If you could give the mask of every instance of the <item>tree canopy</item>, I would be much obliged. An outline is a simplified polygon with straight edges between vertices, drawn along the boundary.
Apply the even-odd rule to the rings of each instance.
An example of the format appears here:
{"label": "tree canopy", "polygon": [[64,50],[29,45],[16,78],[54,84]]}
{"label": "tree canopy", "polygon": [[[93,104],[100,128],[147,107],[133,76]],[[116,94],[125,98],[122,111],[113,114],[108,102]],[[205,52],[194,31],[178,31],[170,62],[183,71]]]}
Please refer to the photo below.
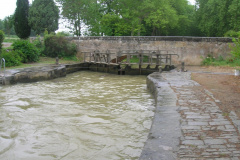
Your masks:
{"label": "tree canopy", "polygon": [[[240,0],[196,0],[196,4],[192,5],[186,0],[56,0],[56,1],[61,9],[61,18],[65,19],[68,23],[68,27],[74,35],[79,36],[83,35],[96,36],[210,36],[214,37],[219,36],[223,36],[230,31],[236,32],[240,30]],[[46,28],[50,32],[55,32],[58,28],[59,10],[53,0],[34,0],[29,12],[29,19],[28,16],[28,0],[17,0],[17,8],[15,12],[14,23],[15,29],[18,35],[20,31],[26,33],[30,32],[29,31],[28,23],[37,34],[43,33]],[[11,27],[10,20],[6,18],[6,20],[0,21],[0,28],[8,34]]]}
{"label": "tree canopy", "polygon": [[36,34],[40,34],[44,32],[46,28],[49,32],[54,32],[58,29],[59,11],[58,7],[56,5],[53,0],[34,0],[31,7],[30,6],[29,15],[29,24],[31,27],[36,33]]}
{"label": "tree canopy", "polygon": [[223,36],[226,32],[230,30],[239,31],[240,29],[240,1],[238,0],[196,0],[197,6],[197,10],[196,10],[198,25],[199,29],[202,31],[204,36]]}
{"label": "tree canopy", "polygon": [[[61,4],[62,10],[62,16],[68,20],[72,26],[73,31],[75,35],[79,36],[83,34],[92,35],[124,36],[147,36],[154,35],[152,36],[167,35],[190,35],[190,28],[194,21],[193,12],[194,14],[194,6],[188,4],[188,0],[136,0],[132,1],[126,0],[56,0]],[[81,33],[84,24],[88,29],[86,33]]]}

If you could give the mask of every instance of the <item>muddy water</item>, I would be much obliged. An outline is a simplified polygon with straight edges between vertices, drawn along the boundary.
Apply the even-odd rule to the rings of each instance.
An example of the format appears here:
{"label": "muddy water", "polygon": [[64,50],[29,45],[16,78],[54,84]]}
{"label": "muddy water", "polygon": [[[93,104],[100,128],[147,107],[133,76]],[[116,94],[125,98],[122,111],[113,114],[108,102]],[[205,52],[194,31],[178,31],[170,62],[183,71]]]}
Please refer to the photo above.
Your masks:
{"label": "muddy water", "polygon": [[61,78],[49,81],[27,84],[21,84],[10,86],[0,86],[0,159],[17,159],[32,160],[32,159],[43,160],[61,159],[68,160],[70,159],[95,160],[138,159],[147,137],[152,121],[154,106],[154,101],[146,89],[146,77],[142,76],[121,76],[90,72],[79,72],[67,76],[66,78]]}

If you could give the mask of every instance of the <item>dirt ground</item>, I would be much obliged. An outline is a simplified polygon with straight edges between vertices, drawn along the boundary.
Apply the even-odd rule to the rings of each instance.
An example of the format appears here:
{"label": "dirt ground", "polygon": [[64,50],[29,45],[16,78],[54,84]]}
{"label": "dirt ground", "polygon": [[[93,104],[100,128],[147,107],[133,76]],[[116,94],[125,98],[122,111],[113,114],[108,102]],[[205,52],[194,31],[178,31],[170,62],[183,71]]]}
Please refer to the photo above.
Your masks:
{"label": "dirt ground", "polygon": [[2,45],[3,43],[3,48],[5,48],[10,47],[12,43],[3,42]]}
{"label": "dirt ground", "polygon": [[205,88],[211,92],[212,92],[215,98],[221,101],[220,106],[219,106],[222,111],[228,115],[231,111],[235,111],[235,112],[240,119],[240,76],[235,76],[234,73],[234,68],[226,67],[186,67],[189,71],[193,71],[192,75],[192,79],[199,83],[200,84]]}

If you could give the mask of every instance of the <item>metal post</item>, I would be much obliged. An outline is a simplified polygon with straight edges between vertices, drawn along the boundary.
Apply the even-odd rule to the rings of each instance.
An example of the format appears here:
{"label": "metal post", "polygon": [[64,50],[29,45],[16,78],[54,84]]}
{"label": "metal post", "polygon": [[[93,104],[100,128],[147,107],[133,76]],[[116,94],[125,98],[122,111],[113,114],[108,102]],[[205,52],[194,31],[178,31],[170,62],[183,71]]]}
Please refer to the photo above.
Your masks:
{"label": "metal post", "polygon": [[91,51],[90,56],[90,62],[92,62],[92,58],[93,54]]}
{"label": "metal post", "polygon": [[130,56],[131,56],[128,52],[127,57],[127,64],[131,63],[130,62]]}
{"label": "metal post", "polygon": [[157,56],[156,63],[157,66],[159,66],[159,54],[155,55]]}
{"label": "metal post", "polygon": [[181,64],[181,71],[184,72],[185,70],[185,63],[183,61]]}
{"label": "metal post", "polygon": [[59,65],[59,59],[60,58],[56,57],[56,65]]}
{"label": "metal post", "polygon": [[0,68],[0,72],[1,74],[2,62],[4,67],[3,73],[4,71],[4,79],[5,77],[5,69],[6,71],[5,66],[5,59],[3,58],[1,59]]}
{"label": "metal post", "polygon": [[84,51],[84,64],[86,61],[86,53]]}
{"label": "metal post", "polygon": [[172,56],[170,53],[170,67],[172,65],[172,61],[171,63],[172,57],[171,56]]}
{"label": "metal post", "polygon": [[161,54],[159,55],[160,57],[160,59],[159,57],[160,61],[159,65],[162,66],[162,58]]}

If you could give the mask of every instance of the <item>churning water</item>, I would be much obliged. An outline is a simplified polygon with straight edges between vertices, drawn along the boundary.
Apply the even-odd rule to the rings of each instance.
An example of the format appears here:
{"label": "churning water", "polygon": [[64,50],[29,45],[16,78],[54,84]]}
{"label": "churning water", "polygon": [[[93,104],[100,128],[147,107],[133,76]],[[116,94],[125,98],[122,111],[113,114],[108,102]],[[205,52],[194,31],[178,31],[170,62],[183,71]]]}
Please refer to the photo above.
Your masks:
{"label": "churning water", "polygon": [[129,159],[138,159],[147,137],[152,121],[154,106],[154,100],[147,91],[146,86],[146,77],[142,76],[120,76],[101,73],[89,72],[77,72],[66,77],[48,81],[26,84],[19,84],[11,86],[0,86],[0,159],[49,160],[56,159],[73,160],[71,159],[84,160],[106,160]]}

